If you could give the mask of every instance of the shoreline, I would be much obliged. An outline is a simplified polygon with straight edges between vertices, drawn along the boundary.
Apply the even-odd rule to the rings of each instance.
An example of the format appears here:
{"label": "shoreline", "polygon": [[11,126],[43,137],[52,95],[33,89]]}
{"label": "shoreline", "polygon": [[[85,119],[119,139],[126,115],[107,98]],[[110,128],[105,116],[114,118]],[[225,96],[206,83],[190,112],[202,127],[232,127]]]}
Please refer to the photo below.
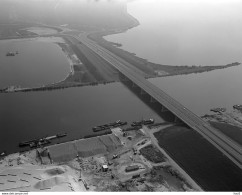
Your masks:
{"label": "shoreline", "polygon": [[[14,169],[28,170],[25,168],[33,167],[33,170],[41,170],[41,168],[49,168],[57,166],[68,166],[73,169],[72,163],[77,158],[85,161],[88,159],[101,158],[105,158],[109,161],[121,164],[119,165],[109,166],[115,176],[115,179],[119,179],[123,183],[137,180],[131,176],[136,174],[136,172],[126,173],[121,173],[120,167],[123,167],[131,164],[138,164],[145,167],[140,173],[138,178],[145,178],[146,182],[158,191],[203,191],[170,157],[164,150],[159,149],[162,155],[164,155],[162,162],[154,162],[147,159],[144,154],[140,154],[140,150],[145,147],[151,145],[157,148],[157,144],[153,142],[148,129],[144,126],[144,130],[135,130],[129,133],[130,136],[135,137],[132,143],[120,134],[118,129],[113,129],[112,134],[94,137],[95,138],[84,138],[72,140],[57,144],[50,145],[43,148],[33,149],[27,151],[10,154],[0,160],[2,169],[1,174],[3,174],[7,171],[16,170]],[[160,169],[165,173],[163,182],[158,184],[145,177],[150,177],[150,171],[155,171]],[[127,153],[126,151],[132,151],[131,148],[136,148],[138,154]],[[115,153],[120,153],[120,156],[115,161],[112,157]],[[91,188],[90,191],[99,191],[101,187],[97,185],[95,188]],[[47,149],[50,157],[40,155]],[[84,169],[81,174],[81,178],[83,179],[87,177]],[[142,140],[148,140],[148,142],[138,147],[138,143],[142,143]],[[36,190],[33,183],[29,191]],[[45,181],[45,177],[39,177],[39,180]],[[91,147],[86,145],[93,144],[94,141],[96,145]],[[152,130],[156,131],[160,128],[153,128]],[[132,161],[128,158],[131,155],[133,159]],[[111,143],[105,138],[110,138]],[[74,175],[69,172],[70,176],[76,176]],[[78,191],[82,191],[83,189],[78,188]],[[91,180],[86,180],[90,184]],[[105,189],[109,189],[108,185]],[[140,134],[140,131],[145,134]],[[173,181],[176,180],[179,184]],[[93,174],[97,176],[97,173]],[[29,181],[31,184],[33,181]],[[111,147],[112,145],[116,147]],[[142,191],[142,189],[138,191]]]}
{"label": "shoreline", "polygon": [[[172,159],[171,157],[172,161],[176,162]],[[72,70],[71,67],[70,69]],[[195,183],[197,182],[193,182]],[[196,184],[192,184],[194,185]],[[25,88],[25,90],[26,90],[26,89]],[[168,154],[168,156],[169,156],[169,155]],[[183,171],[184,171],[184,170],[183,169]],[[188,174],[188,176],[189,176],[189,175]]]}
{"label": "shoreline", "polygon": [[[103,72],[98,70],[97,75],[93,75],[91,68],[87,68],[90,66],[93,66],[92,63],[85,64],[80,60],[80,56],[77,56],[77,50],[74,49],[79,46],[76,40],[69,41],[72,39],[67,35],[61,34],[60,32],[64,32],[64,30],[55,26],[52,27],[48,25],[42,25],[43,29],[55,29],[58,33],[27,35],[15,37],[16,38],[11,37],[2,39],[0,36],[0,40],[17,39],[31,39],[45,37],[59,37],[63,39],[65,43],[56,43],[62,49],[70,67],[70,72],[62,80],[40,86],[33,87],[29,88],[21,87],[10,86],[5,88],[0,89],[0,93],[26,92],[35,91],[55,90],[60,89],[72,87],[77,87],[93,85],[110,83],[119,81],[119,79],[106,79],[103,76]],[[134,54],[119,48],[119,43],[110,42],[104,39],[104,35],[105,36],[118,33],[123,33],[126,31],[139,25],[139,21],[128,13],[127,14],[133,22],[132,25],[128,25],[126,28],[120,28],[98,31],[87,32],[87,37],[98,43],[98,44],[124,59],[128,62],[132,64],[143,72],[146,78],[154,78],[172,76],[190,74],[206,72],[221,69],[227,68],[240,65],[239,61],[230,64],[217,66],[180,66],[164,65],[152,63],[145,59],[139,57]],[[72,54],[79,61],[77,64],[72,58]],[[102,78],[101,80],[97,79],[94,79],[96,76]],[[37,28],[41,29],[41,25],[37,25]],[[78,33],[76,30],[70,33]],[[82,67],[76,65],[83,65]],[[27,28],[23,29],[26,31]]]}
{"label": "shoreline", "polygon": [[123,58],[132,64],[138,64],[135,66],[139,68],[147,71],[151,79],[152,78],[163,77],[171,76],[182,75],[207,72],[219,69],[229,68],[229,67],[241,65],[241,63],[239,62],[231,62],[230,64],[220,65],[201,66],[189,65],[166,65],[150,62],[146,59],[139,57],[134,53],[132,53],[120,48],[120,43],[113,42],[109,41],[107,41],[104,37],[112,34],[123,33],[127,30],[126,29],[122,31],[109,31],[95,32],[89,33],[88,38],[89,38],[94,41],[101,46],[117,55],[122,58]]}
{"label": "shoreline", "polygon": [[234,109],[231,111],[214,111],[214,114],[206,114],[200,117],[204,120],[209,122],[214,128],[219,130],[222,133],[229,138],[234,142],[242,146],[242,140],[240,139],[242,136],[242,112],[239,110]]}

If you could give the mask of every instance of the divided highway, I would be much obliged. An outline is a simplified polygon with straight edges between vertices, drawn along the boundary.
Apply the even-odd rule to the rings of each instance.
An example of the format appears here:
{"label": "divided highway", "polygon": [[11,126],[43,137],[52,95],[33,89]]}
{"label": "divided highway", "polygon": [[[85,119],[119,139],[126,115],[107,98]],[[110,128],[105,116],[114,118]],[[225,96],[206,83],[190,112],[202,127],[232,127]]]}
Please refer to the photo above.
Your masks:
{"label": "divided highway", "polygon": [[242,147],[226,136],[214,128],[208,123],[196,115],[186,108],[181,104],[163,91],[145,79],[141,71],[123,59],[114,54],[108,50],[100,46],[93,41],[87,38],[87,34],[83,33],[78,36],[67,35],[76,38],[80,43],[80,41],[84,44],[90,49],[98,55],[108,62],[135,84],[148,94],[154,99],[165,107],[177,117],[185,123],[191,128],[195,130],[205,138],[225,155],[235,163],[238,167],[242,169]]}

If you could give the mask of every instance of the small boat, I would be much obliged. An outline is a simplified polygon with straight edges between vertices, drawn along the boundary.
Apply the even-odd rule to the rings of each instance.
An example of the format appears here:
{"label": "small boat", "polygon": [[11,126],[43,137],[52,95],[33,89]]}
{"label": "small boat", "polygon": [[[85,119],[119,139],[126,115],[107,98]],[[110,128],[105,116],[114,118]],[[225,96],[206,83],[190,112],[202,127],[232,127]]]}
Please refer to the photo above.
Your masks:
{"label": "small boat", "polygon": [[3,157],[7,155],[5,151],[3,151],[0,153],[0,157]]}

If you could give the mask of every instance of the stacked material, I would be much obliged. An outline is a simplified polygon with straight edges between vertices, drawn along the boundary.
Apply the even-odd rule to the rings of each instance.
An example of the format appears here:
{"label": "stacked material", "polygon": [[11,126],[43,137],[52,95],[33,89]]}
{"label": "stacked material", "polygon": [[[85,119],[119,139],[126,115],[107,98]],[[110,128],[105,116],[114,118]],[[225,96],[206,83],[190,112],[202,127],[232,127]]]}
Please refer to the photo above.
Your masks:
{"label": "stacked material", "polygon": [[65,143],[51,146],[49,147],[49,151],[51,159],[52,160],[55,162],[63,162],[68,161],[75,158],[77,155],[78,154],[76,148],[75,150],[75,146],[74,142],[69,142]]}
{"label": "stacked material", "polygon": [[95,137],[96,138],[91,138],[78,141],[75,143],[77,151],[78,151],[78,155],[81,157],[86,157],[93,156],[97,154],[107,153],[106,152],[106,148],[104,144],[97,138]]}
{"label": "stacked material", "polygon": [[86,139],[82,139],[68,142],[60,144],[49,146],[49,150],[50,156],[54,163],[55,162],[65,162],[69,161],[73,159],[78,155],[80,157],[86,157],[93,156],[99,154],[104,154],[113,151],[119,147],[121,147],[121,143],[120,141],[115,135],[111,134],[112,135],[105,135]]}

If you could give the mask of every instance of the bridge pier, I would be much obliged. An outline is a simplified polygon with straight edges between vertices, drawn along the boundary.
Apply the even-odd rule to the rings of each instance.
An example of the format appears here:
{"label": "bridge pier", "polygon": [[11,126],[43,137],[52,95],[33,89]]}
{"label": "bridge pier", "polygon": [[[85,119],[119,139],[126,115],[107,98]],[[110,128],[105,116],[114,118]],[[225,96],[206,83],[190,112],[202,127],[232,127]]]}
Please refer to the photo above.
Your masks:
{"label": "bridge pier", "polygon": [[161,112],[165,112],[169,111],[167,108],[162,105],[162,107]]}
{"label": "bridge pier", "polygon": [[[188,125],[182,121],[181,119],[176,116],[175,115],[174,123],[181,125]],[[188,127],[190,126],[186,126]]]}
{"label": "bridge pier", "polygon": [[134,88],[139,87],[134,83],[132,83],[132,88]]}
{"label": "bridge pier", "polygon": [[182,123],[182,122],[178,117],[174,115],[175,116],[174,121],[174,123]]}
{"label": "bridge pier", "polygon": [[120,81],[126,82],[130,80],[124,75],[119,72],[119,75]]}
{"label": "bridge pier", "polygon": [[151,95],[150,97],[150,101],[151,103],[155,103],[156,101]]}
{"label": "bridge pier", "polygon": [[143,95],[147,93],[142,89],[141,88],[140,94]]}
{"label": "bridge pier", "polygon": [[125,77],[121,78],[122,81],[126,82],[130,81]]}

